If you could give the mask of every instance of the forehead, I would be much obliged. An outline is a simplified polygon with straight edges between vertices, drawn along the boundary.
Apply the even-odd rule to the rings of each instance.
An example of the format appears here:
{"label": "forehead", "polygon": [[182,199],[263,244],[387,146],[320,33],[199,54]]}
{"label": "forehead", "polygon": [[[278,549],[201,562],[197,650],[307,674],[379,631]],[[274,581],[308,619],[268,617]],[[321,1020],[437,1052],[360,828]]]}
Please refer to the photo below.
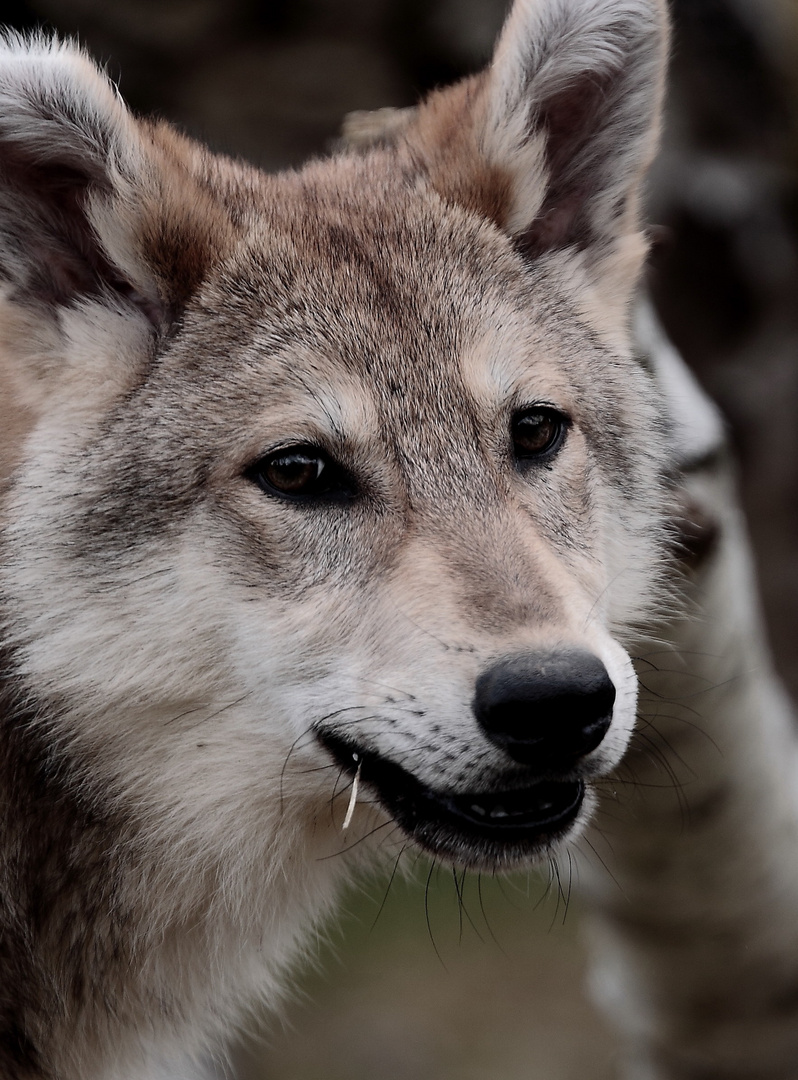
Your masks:
{"label": "forehead", "polygon": [[[362,425],[369,415],[375,423],[387,409],[417,423],[425,413],[513,397],[548,397],[566,392],[568,380],[561,362],[564,302],[514,251],[508,239],[491,224],[444,202],[433,192],[386,175],[367,163],[328,164],[294,176],[273,178],[257,214],[233,256],[210,278],[197,309],[186,320],[186,336],[203,338],[188,364],[201,372],[200,387],[222,381],[228,397],[237,384],[253,403],[290,420],[292,410],[317,410],[332,425],[347,426],[347,414]],[[552,309],[556,309],[557,332],[552,334]]]}

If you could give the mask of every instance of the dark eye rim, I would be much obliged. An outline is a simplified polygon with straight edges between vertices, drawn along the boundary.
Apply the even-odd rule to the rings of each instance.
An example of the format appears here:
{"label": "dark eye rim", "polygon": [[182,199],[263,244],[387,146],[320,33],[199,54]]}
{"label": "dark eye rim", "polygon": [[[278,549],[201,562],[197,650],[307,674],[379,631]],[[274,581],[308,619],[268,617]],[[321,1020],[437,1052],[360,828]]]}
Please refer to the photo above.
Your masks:
{"label": "dark eye rim", "polygon": [[[544,464],[552,460],[562,448],[572,423],[570,416],[555,406],[543,403],[537,403],[523,406],[514,411],[510,427],[513,457],[520,468],[528,467],[538,463]],[[531,452],[518,452],[515,434],[516,425],[526,417],[534,414],[542,414],[554,422],[555,431],[551,439],[539,450]]]}
{"label": "dark eye rim", "polygon": [[[265,494],[283,501],[297,503],[349,502],[357,495],[356,484],[351,474],[324,449],[317,445],[309,443],[292,443],[274,448],[253,461],[243,472],[243,476],[257,487]],[[283,456],[288,456],[292,454],[304,454],[308,456],[321,458],[325,464],[323,474],[327,475],[322,486],[310,491],[284,491],[268,481],[263,474],[264,465]]]}

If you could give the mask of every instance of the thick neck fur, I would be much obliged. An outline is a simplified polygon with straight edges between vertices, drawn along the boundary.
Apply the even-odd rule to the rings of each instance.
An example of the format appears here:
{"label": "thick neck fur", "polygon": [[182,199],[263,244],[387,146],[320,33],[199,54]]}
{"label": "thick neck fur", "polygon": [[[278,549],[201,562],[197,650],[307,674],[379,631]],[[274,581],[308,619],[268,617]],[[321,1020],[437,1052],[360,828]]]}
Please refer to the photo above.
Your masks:
{"label": "thick neck fur", "polygon": [[275,991],[275,980],[294,949],[299,921],[305,930],[319,913],[308,907],[309,887],[303,875],[288,888],[283,877],[262,896],[270,868],[262,866],[260,883],[241,884],[251,904],[240,907],[220,900],[221,880],[227,872],[220,862],[198,875],[181,875],[170,852],[141,842],[142,823],[112,805],[92,784],[90,762],[78,767],[52,733],[59,704],[41,701],[14,674],[14,659],[6,648],[0,657],[0,836],[4,857],[0,864],[0,960],[5,975],[0,985],[0,1075],[6,1080],[52,1080],[125,1076],[137,1060],[144,1070],[152,1046],[162,1057],[165,1047],[200,1044],[228,1030],[244,999]]}
{"label": "thick neck fur", "polygon": [[66,754],[46,742],[46,733],[52,722],[43,705],[13,675],[13,660],[5,651],[0,679],[0,708],[3,737],[0,743],[0,789],[3,793],[1,829],[5,857],[0,942],[4,965],[15,974],[0,986],[0,1068],[3,1075],[16,1079],[58,1076],[67,1064],[59,1059],[66,1041],[57,1037],[65,1026],[92,1026],[103,1021],[87,1014],[94,1011],[89,980],[110,984],[119,981],[121,970],[129,969],[135,946],[123,910],[113,911],[123,873],[124,825],[98,806],[92,806]]}

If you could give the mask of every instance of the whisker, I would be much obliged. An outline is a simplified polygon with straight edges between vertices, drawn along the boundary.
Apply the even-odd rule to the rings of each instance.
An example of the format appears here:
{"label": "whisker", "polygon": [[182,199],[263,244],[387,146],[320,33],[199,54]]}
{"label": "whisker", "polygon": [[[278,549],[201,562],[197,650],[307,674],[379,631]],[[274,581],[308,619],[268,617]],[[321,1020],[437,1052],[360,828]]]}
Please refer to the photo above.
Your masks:
{"label": "whisker", "polygon": [[425,884],[424,898],[425,916],[428,933],[434,952],[444,971],[448,971],[434,938],[431,922],[429,906],[429,896],[430,884],[433,872],[436,868],[436,861],[432,860]]}
{"label": "whisker", "polygon": [[370,933],[374,930],[386,904],[390,890],[395,878],[401,858],[405,851],[407,845],[404,845],[400,850],[394,863],[390,877],[388,882],[379,908],[370,929]]}
{"label": "whisker", "polygon": [[[245,701],[248,697],[252,696],[252,692],[249,691],[236,699],[226,704],[203,718],[198,722],[198,726],[216,718],[228,710]],[[208,707],[207,705],[202,705],[185,711],[165,721],[165,726],[169,726],[177,722],[184,717],[197,713]]]}
{"label": "whisker", "polygon": [[482,885],[482,873],[477,874],[477,888],[479,907],[486,927],[489,935],[496,946],[503,955],[507,955],[497,938],[488,920],[484,904]]}
{"label": "whisker", "polygon": [[463,916],[467,920],[480,942],[484,943],[484,939],[473,920],[468,910],[465,900],[465,886],[467,871],[463,868],[459,882],[458,881],[456,869],[453,866],[453,878],[456,892],[458,897],[460,914],[459,919],[460,943],[462,943],[463,923]]}
{"label": "whisker", "polygon": [[291,745],[283,763],[279,779],[279,787],[280,817],[282,818],[284,811],[284,780],[286,771],[291,757],[301,740],[311,734],[312,738],[313,730],[310,725],[302,732],[297,737]]}
{"label": "whisker", "polygon": [[[626,894],[621,884],[615,876],[610,868],[588,836],[581,836],[579,842],[584,842],[590,850],[616,886],[621,894],[625,896]],[[596,826],[594,826],[610,849],[612,852],[612,846],[601,829]]]}
{"label": "whisker", "polygon": [[350,844],[324,856],[319,856],[316,861],[320,862],[325,861],[345,855],[382,830],[393,826],[391,835],[398,830],[397,824],[390,819],[379,824]]}

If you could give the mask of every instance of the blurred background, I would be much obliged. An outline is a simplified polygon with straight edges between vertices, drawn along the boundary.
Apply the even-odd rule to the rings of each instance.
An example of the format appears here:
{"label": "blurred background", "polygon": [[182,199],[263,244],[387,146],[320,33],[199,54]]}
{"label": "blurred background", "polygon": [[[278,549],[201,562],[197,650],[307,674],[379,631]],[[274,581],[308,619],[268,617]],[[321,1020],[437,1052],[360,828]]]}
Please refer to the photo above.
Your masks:
{"label": "blurred background", "polygon": [[[650,220],[658,226],[649,270],[651,289],[666,329],[725,414],[739,459],[742,494],[758,559],[763,601],[780,670],[794,694],[798,694],[798,161],[798,0],[673,0],[675,29],[669,113],[664,150],[651,181]],[[460,881],[420,863],[412,881],[374,880],[348,895],[341,919],[298,973],[299,989],[278,1019],[253,1018],[252,1034],[233,1045],[231,1069],[242,1080],[608,1080],[614,1076],[614,1041],[582,992],[585,958],[579,930],[578,889],[572,897],[568,880]],[[161,114],[218,150],[245,157],[270,170],[293,166],[331,146],[343,115],[351,110],[410,105],[425,91],[484,65],[508,7],[508,0],[0,0],[1,21],[24,31],[41,26],[78,37],[107,68],[133,109]]]}

